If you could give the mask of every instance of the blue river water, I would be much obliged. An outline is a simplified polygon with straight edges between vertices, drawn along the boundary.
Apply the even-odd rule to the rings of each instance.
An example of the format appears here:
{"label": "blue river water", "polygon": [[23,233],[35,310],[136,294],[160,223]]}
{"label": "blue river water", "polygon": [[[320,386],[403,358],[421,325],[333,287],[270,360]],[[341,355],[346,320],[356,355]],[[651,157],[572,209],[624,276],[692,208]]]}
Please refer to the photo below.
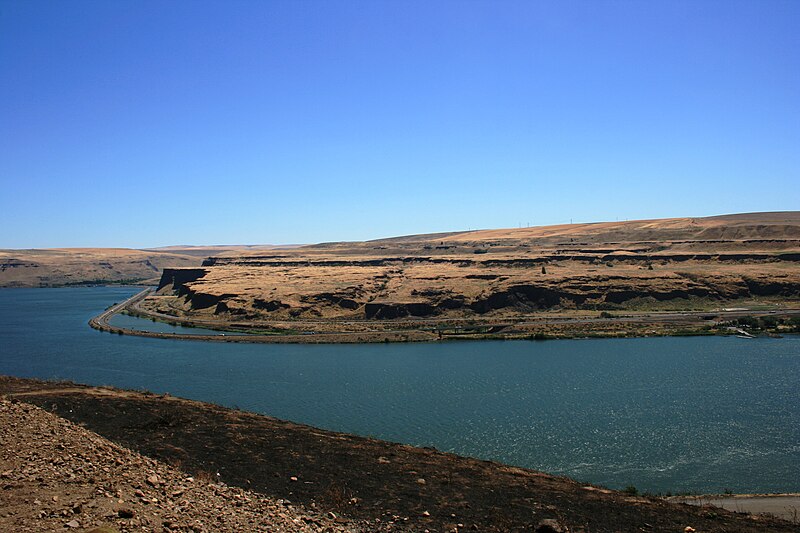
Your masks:
{"label": "blue river water", "polygon": [[128,287],[0,290],[0,373],[26,377],[69,379],[77,382],[147,390],[233,406],[327,429],[365,435],[524,466],[615,488],[631,485],[650,492],[800,492],[800,337],[752,340],[727,337],[608,339],[561,341],[489,341],[412,344],[334,345],[232,344],[119,336],[90,329],[86,321],[112,303],[122,301],[139,290]]}

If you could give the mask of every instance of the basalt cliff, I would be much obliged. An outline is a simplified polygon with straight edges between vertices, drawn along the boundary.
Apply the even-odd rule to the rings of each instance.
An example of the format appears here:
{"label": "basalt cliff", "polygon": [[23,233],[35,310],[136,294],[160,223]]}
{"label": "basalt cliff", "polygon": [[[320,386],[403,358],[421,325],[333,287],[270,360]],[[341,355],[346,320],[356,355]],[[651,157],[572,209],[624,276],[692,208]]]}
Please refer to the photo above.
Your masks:
{"label": "basalt cliff", "polygon": [[266,253],[231,254],[207,258],[199,268],[165,268],[156,293],[142,305],[142,310],[181,320],[198,320],[210,323],[291,327],[291,323],[364,323],[393,320],[472,324],[551,313],[700,310],[736,306],[791,305],[800,301],[800,212],[788,212],[539,227],[412,236],[364,242],[328,243]]}

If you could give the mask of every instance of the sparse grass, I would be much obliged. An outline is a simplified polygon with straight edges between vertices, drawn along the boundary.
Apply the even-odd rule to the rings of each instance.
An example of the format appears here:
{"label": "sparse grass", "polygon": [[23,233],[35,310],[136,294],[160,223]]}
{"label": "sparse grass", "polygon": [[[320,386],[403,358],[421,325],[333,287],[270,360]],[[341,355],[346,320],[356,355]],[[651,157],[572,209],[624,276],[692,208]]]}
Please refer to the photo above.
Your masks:
{"label": "sparse grass", "polygon": [[345,485],[334,482],[332,482],[322,492],[319,497],[319,503],[324,510],[340,511],[347,508],[353,500],[354,496],[353,492]]}

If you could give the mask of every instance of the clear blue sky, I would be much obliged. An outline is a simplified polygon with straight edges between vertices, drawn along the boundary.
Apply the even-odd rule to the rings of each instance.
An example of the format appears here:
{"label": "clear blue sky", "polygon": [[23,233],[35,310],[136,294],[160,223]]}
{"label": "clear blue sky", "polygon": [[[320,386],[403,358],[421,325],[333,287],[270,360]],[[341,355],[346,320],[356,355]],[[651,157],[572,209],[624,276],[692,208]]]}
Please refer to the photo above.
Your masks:
{"label": "clear blue sky", "polygon": [[0,247],[109,246],[145,247],[173,244],[291,243],[365,239],[413,233],[556,223],[800,209],[800,1],[483,1],[142,1],[52,2],[0,0]]}

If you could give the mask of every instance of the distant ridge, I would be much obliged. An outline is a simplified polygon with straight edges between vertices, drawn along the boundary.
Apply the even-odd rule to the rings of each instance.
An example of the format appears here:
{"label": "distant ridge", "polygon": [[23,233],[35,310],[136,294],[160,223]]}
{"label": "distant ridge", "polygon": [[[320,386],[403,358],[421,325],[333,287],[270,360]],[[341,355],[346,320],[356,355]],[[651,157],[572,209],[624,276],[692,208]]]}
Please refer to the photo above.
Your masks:
{"label": "distant ridge", "polygon": [[581,223],[465,231],[410,235],[371,240],[366,242],[380,244],[429,241],[462,242],[493,240],[541,239],[556,240],[565,238],[582,239],[592,242],[619,242],[650,241],[656,239],[679,240],[730,239],[779,238],[800,238],[800,211],[784,211],[718,215],[706,217],[689,217],[624,221]]}

